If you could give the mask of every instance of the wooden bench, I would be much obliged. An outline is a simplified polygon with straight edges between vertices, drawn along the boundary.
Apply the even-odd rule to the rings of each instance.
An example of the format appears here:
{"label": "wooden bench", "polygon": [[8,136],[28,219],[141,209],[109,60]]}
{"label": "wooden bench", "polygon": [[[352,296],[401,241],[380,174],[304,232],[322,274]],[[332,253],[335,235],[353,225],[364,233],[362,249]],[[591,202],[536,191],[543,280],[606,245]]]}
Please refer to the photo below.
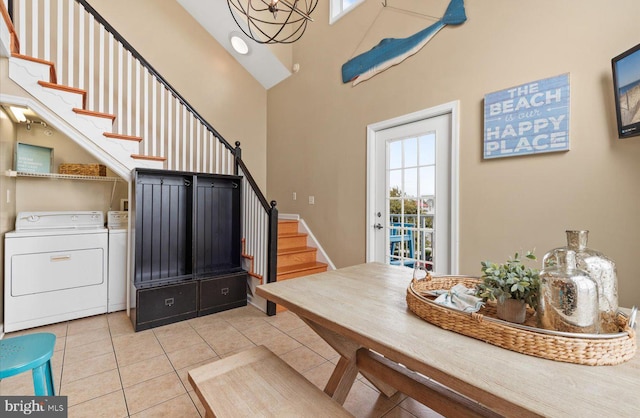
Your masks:
{"label": "wooden bench", "polygon": [[205,408],[207,417],[353,417],[345,409],[264,346],[259,346],[189,371],[188,378]]}

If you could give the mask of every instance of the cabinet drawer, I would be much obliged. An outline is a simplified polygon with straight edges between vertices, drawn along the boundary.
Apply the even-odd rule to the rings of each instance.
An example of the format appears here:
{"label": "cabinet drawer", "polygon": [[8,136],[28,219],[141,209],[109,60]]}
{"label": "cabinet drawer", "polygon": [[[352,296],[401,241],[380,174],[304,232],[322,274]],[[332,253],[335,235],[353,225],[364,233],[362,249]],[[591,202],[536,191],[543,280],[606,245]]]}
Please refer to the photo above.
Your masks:
{"label": "cabinet drawer", "polygon": [[233,274],[207,279],[202,279],[200,282],[199,303],[198,316],[206,315],[212,313],[247,305],[246,285],[247,287],[247,276],[245,272],[240,273]]}
{"label": "cabinet drawer", "polygon": [[136,319],[136,330],[144,329],[174,322],[181,320],[195,317],[197,312],[197,299],[198,283],[194,281],[186,283],[137,290]]}

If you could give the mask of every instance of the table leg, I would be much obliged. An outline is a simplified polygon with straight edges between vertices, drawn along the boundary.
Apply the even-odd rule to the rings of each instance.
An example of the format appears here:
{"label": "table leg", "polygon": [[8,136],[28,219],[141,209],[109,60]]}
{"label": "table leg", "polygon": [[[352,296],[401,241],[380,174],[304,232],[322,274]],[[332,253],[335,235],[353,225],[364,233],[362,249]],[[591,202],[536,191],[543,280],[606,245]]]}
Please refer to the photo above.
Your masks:
{"label": "table leg", "polygon": [[[356,363],[356,353],[360,346],[347,338],[309,320],[302,318],[315,332],[337,351],[341,356],[340,360],[328,382],[324,391],[342,405],[357,376],[358,370]],[[368,373],[360,371],[366,379],[370,381],[378,390],[386,396],[390,397],[397,393],[397,390],[383,381]]]}
{"label": "table leg", "polygon": [[343,404],[357,376],[358,370],[356,366],[356,351],[362,347],[349,339],[305,318],[301,319],[335,350],[339,353],[341,357],[332,374],[324,390],[330,396],[338,403]]}
{"label": "table leg", "polygon": [[355,357],[348,359],[344,357],[340,357],[340,359],[334,370],[334,371],[326,385],[324,391],[337,402],[342,405],[345,401],[352,386],[357,376],[358,372],[355,362]]}

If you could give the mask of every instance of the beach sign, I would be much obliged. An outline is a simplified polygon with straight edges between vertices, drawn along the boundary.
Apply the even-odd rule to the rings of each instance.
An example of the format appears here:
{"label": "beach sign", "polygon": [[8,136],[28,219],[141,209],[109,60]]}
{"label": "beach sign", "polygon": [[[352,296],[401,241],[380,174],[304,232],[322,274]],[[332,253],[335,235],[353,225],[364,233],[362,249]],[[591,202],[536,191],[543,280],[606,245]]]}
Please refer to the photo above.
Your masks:
{"label": "beach sign", "polygon": [[569,150],[570,95],[569,73],[524,84],[484,95],[484,158],[487,159],[563,151]]}

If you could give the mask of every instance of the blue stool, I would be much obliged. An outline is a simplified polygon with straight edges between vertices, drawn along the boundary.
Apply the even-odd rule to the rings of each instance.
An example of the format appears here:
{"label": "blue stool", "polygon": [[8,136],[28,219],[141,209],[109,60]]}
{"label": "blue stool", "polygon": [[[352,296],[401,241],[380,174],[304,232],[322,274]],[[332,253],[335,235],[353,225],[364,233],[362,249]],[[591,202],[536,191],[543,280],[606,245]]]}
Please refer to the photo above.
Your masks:
{"label": "blue stool", "polygon": [[50,360],[53,354],[56,338],[54,334],[48,333],[34,333],[0,340],[0,379],[2,379],[16,375],[32,369],[33,382],[34,386],[35,396],[55,396],[55,391],[54,387]]}

